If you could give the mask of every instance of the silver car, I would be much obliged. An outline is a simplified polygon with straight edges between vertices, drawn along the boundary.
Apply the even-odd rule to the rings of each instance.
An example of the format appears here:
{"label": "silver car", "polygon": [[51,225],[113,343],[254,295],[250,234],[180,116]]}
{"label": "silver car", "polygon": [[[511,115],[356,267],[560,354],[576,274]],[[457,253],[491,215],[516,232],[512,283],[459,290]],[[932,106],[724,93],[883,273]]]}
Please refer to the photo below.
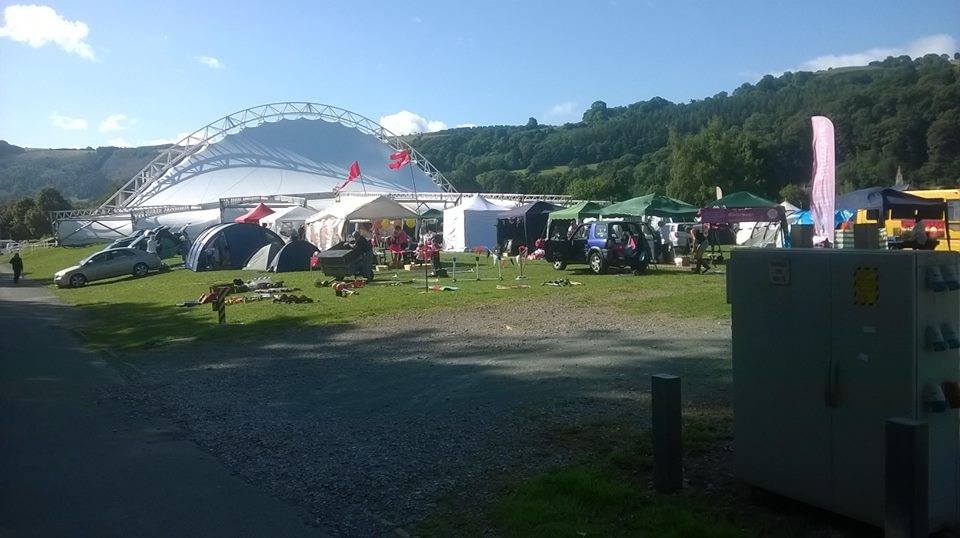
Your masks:
{"label": "silver car", "polygon": [[76,265],[57,272],[54,276],[54,282],[61,287],[80,287],[89,282],[124,275],[145,276],[151,270],[159,270],[162,266],[162,262],[157,255],[131,248],[112,248],[95,253],[81,261]]}

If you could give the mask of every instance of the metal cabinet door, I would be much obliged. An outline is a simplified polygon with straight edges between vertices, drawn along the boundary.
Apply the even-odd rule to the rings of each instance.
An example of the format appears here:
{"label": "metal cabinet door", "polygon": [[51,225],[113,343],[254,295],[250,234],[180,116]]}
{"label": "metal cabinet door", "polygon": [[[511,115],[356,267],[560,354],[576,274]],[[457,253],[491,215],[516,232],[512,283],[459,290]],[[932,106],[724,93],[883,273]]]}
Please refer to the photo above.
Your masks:
{"label": "metal cabinet door", "polygon": [[833,435],[832,456],[836,510],[849,516],[878,525],[883,525],[883,429],[886,418],[914,416],[915,361],[914,357],[915,329],[914,260],[910,253],[883,252],[875,253],[863,252],[853,255],[835,256],[832,263],[832,327],[834,380],[833,389],[838,401],[832,411]]}
{"label": "metal cabinet door", "polygon": [[830,471],[830,415],[824,399],[830,353],[829,258],[823,251],[734,250],[728,270],[733,319],[733,347],[735,462],[737,475],[748,483],[816,505],[828,506],[831,488]]}

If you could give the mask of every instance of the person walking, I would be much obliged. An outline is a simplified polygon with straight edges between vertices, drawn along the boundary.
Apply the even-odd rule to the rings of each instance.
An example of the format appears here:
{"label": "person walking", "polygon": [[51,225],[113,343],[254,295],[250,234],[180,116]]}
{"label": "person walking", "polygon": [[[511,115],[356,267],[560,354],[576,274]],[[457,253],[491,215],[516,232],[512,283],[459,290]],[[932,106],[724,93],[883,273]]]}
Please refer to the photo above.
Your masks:
{"label": "person walking", "polygon": [[691,236],[692,244],[691,248],[696,262],[696,272],[702,274],[710,270],[710,265],[709,261],[705,259],[705,253],[708,243],[709,224],[704,224],[699,228],[695,226],[691,228],[690,232]]}
{"label": "person walking", "polygon": [[13,257],[9,260],[13,270],[13,274],[14,284],[18,283],[20,279],[23,272],[23,261],[19,254],[20,253],[14,253]]}

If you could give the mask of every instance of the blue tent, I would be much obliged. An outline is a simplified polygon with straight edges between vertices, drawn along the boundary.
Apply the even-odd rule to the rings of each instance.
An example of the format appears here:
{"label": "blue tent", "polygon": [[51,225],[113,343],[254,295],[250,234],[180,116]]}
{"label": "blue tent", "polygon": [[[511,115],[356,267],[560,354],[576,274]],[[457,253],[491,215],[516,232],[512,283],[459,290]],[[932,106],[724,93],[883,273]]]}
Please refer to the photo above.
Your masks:
{"label": "blue tent", "polygon": [[295,240],[286,244],[279,250],[270,263],[268,270],[275,272],[304,271],[310,270],[310,260],[314,252],[318,252],[318,248],[310,242],[303,240]]}
{"label": "blue tent", "polygon": [[268,229],[255,224],[241,223],[227,223],[212,226],[203,231],[194,242],[188,254],[185,264],[186,268],[196,271],[227,269],[241,269],[253,254],[267,244],[274,243],[280,248],[285,244],[280,236]]}
{"label": "blue tent", "polygon": [[[835,210],[835,227],[839,227],[844,222],[849,220],[855,216],[855,212],[847,209]],[[797,224],[813,225],[813,220],[811,210],[802,210],[795,213],[794,217],[796,220],[792,223]]]}
{"label": "blue tent", "polygon": [[882,221],[889,217],[888,211],[892,212],[893,218],[924,218],[941,219],[945,213],[946,206],[944,200],[940,198],[924,198],[891,188],[875,187],[855,191],[836,197],[835,209],[847,209],[855,212],[860,209],[867,210],[879,210],[879,220]]}

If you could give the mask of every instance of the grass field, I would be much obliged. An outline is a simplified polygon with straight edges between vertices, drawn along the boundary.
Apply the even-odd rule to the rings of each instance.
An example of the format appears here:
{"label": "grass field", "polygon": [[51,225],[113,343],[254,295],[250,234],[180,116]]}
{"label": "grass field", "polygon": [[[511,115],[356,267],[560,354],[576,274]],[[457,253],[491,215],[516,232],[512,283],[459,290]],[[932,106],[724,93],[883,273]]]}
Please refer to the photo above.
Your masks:
{"label": "grass field", "polygon": [[[196,340],[252,338],[274,331],[352,322],[366,317],[431,308],[454,308],[482,304],[495,305],[509,301],[528,302],[531,315],[550,314],[538,308],[537,299],[560,295],[566,300],[633,313],[661,313],[682,316],[703,316],[721,318],[728,316],[723,274],[700,275],[653,269],[638,277],[629,274],[597,276],[587,273],[584,265],[558,272],[545,262],[529,262],[525,267],[526,280],[516,281],[517,269],[511,266],[504,268],[504,281],[498,281],[495,267],[485,258],[481,258],[480,281],[476,280],[474,256],[469,255],[471,272],[464,272],[461,254],[457,282],[443,278],[440,284],[460,287],[459,291],[423,293],[424,277],[422,272],[391,271],[377,274],[375,283],[346,298],[335,297],[332,289],[314,287],[315,280],[325,278],[319,271],[275,274],[246,271],[192,272],[179,266],[179,259],[169,259],[172,270],[142,278],[124,277],[92,283],[80,289],[56,289],[51,280],[55,271],[73,264],[101,247],[42,249],[24,256],[26,277],[49,284],[63,301],[80,306],[90,314],[90,322],[84,329],[92,345],[119,351]],[[216,313],[207,305],[190,308],[176,308],[175,303],[196,299],[213,284],[228,283],[236,278],[246,280],[266,274],[316,301],[310,304],[277,304],[266,301],[227,306],[228,327],[217,327]],[[541,285],[545,281],[567,277],[584,285],[561,288]],[[529,285],[529,288],[497,289],[498,285]],[[388,287],[387,281],[412,282]]]}

